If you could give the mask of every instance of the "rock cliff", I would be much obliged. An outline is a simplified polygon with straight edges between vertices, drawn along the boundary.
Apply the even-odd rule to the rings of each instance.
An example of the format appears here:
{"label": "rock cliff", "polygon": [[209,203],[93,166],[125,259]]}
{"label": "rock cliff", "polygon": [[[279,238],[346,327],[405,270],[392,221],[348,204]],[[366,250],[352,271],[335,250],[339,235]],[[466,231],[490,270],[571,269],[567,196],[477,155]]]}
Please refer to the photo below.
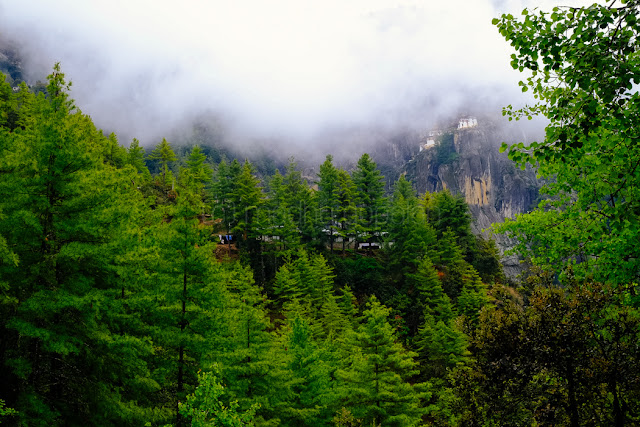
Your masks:
{"label": "rock cliff", "polygon": [[[528,169],[523,171],[516,167],[507,157],[506,153],[499,153],[499,147],[502,142],[518,142],[524,139],[521,131],[505,128],[487,120],[478,120],[478,124],[472,127],[457,129],[453,127],[443,130],[436,140],[435,145],[422,149],[406,166],[407,178],[413,182],[419,193],[448,190],[455,194],[463,194],[474,218],[474,232],[489,235],[488,229],[491,224],[530,210],[536,205],[541,184],[536,178],[535,171]],[[518,258],[506,257],[503,261],[505,272],[509,277],[514,277],[522,271]],[[497,244],[503,251],[511,245],[508,239],[503,236],[494,235]]]}

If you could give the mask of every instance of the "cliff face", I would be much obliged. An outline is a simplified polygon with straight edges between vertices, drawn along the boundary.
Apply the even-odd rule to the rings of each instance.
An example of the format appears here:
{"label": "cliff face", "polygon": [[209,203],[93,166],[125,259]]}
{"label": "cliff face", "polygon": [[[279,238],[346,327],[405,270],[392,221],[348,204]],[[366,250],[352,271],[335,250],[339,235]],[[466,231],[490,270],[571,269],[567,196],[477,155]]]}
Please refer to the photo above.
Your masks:
{"label": "cliff face", "polygon": [[[447,189],[455,194],[463,194],[474,218],[474,232],[488,235],[491,224],[530,210],[536,203],[540,186],[532,170],[521,171],[508,159],[506,153],[498,153],[501,142],[516,142],[522,140],[522,135],[515,135],[487,122],[480,122],[476,127],[445,131],[436,145],[425,149],[418,154],[406,166],[407,178],[413,182],[419,193],[440,191]],[[507,276],[514,277],[521,272],[520,262],[514,257],[509,257],[502,260]],[[503,251],[511,245],[508,239],[500,235],[494,235],[497,244]]]}

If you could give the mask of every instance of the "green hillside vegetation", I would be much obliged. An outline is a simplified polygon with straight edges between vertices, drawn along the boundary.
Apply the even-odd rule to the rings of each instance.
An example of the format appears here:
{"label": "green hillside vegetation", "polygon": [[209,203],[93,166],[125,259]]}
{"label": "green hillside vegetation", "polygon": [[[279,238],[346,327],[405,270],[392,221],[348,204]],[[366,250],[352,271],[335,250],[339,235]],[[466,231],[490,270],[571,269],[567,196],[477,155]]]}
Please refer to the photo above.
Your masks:
{"label": "green hillside vegetation", "polygon": [[[478,273],[473,262],[496,254],[471,235],[469,214],[462,198],[446,193],[419,197],[402,177],[389,198],[384,193],[383,178],[372,159],[365,153],[352,172],[334,167],[329,155],[315,184],[303,178],[293,159],[285,170],[261,180],[248,160],[211,162],[198,145],[178,156],[165,138],[146,153],[135,139],[125,149],[114,134],[104,135],[69,100],[64,76],[56,64],[45,95],[3,86],[2,169],[2,344],[0,356],[6,376],[0,391],[6,406],[5,422],[32,425],[99,425],[186,424],[213,417],[236,421],[249,417],[255,425],[334,425],[333,418],[352,416],[356,423],[419,426],[434,392],[425,392],[425,382],[467,361],[466,334],[490,299],[480,274],[501,278],[499,267]],[[425,344],[429,334],[439,336],[444,347]],[[438,360],[439,368],[420,364],[420,360]],[[212,405],[218,415],[210,414],[201,405]]]}
{"label": "green hillside vegetation", "polygon": [[363,154],[353,170],[340,169],[328,155],[314,183],[303,177],[293,158],[284,170],[260,176],[248,160],[226,159],[197,144],[178,151],[164,138],[147,151],[135,139],[125,148],[114,134],[105,135],[68,98],[68,84],[57,63],[45,91],[34,95],[25,85],[15,92],[8,83],[0,84],[0,384],[0,424],[36,426],[166,426],[353,426],[637,425],[640,421],[640,317],[638,232],[640,165],[638,127],[640,60],[636,50],[638,1],[619,7],[561,8],[550,14],[525,13],[522,22],[509,15],[495,21],[501,33],[516,47],[512,65],[534,73],[522,86],[533,90],[541,104],[508,113],[517,118],[539,112],[551,120],[545,142],[510,147],[509,156],[519,165],[531,164],[549,180],[549,197],[535,211],[495,227],[520,239],[517,249],[533,266],[520,283],[506,283],[494,242],[471,234],[471,216],[463,197],[446,192],[419,194],[402,175],[387,194],[380,169],[368,154]]}

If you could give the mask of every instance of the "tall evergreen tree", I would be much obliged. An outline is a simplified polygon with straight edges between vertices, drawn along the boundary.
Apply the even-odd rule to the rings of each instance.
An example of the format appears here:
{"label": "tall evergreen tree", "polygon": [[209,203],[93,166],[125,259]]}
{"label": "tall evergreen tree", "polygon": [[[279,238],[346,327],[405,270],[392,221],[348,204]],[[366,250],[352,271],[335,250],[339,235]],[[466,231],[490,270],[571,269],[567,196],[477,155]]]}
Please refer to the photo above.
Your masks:
{"label": "tall evergreen tree", "polygon": [[233,220],[234,226],[233,231],[237,233],[241,241],[247,243],[256,237],[256,231],[254,221],[257,215],[257,211],[263,200],[258,178],[255,177],[253,168],[249,162],[245,161],[240,173],[233,184],[234,188],[233,193],[233,201],[235,205],[235,216]]}
{"label": "tall evergreen tree", "polygon": [[406,278],[415,273],[420,260],[424,257],[433,257],[436,244],[436,232],[428,222],[417,198],[409,182],[405,180],[404,176],[401,176],[395,186],[394,192],[389,205],[389,214],[386,231],[388,232],[386,250],[389,256],[389,270],[394,273],[394,279],[400,288],[405,284]]}
{"label": "tall evergreen tree", "polygon": [[234,184],[232,196],[234,205],[233,232],[237,243],[243,257],[253,267],[254,271],[261,273],[260,281],[264,283],[264,270],[261,265],[262,253],[262,249],[260,239],[262,235],[262,228],[258,221],[259,218],[258,213],[264,201],[264,196],[261,189],[259,180],[254,174],[253,166],[246,160]]}
{"label": "tall evergreen tree", "polygon": [[[296,251],[300,245],[300,232],[287,201],[286,192],[284,185],[284,178],[276,168],[275,174],[269,179],[268,184],[267,198],[265,209],[262,210],[268,219],[266,223],[265,234],[270,244],[273,248],[272,250],[277,258]],[[277,267],[278,262],[276,258],[274,263]]]}
{"label": "tall evergreen tree", "polygon": [[467,204],[463,196],[460,194],[454,196],[447,190],[428,195],[423,205],[427,213],[429,223],[433,225],[439,237],[448,231],[453,232],[456,238],[456,243],[461,249],[467,261],[471,261],[475,250],[475,238],[471,230],[471,215]]}
{"label": "tall evergreen tree", "polygon": [[342,239],[342,252],[345,253],[347,242],[350,238],[355,238],[362,229],[359,223],[359,209],[356,203],[356,197],[355,186],[349,174],[341,168],[338,172],[338,177],[334,193],[337,203],[335,219],[337,223],[333,227],[334,232]]}
{"label": "tall evergreen tree", "polygon": [[127,151],[126,164],[133,166],[138,173],[143,175],[145,178],[151,175],[150,174],[144,160],[145,152],[143,148],[139,146],[139,141],[134,137]]}
{"label": "tall evergreen tree", "polygon": [[162,142],[157,145],[154,149],[149,155],[148,158],[152,160],[157,160],[161,163],[162,171],[162,184],[167,186],[167,176],[169,172],[168,164],[171,162],[178,160],[171,146],[164,137]]}
{"label": "tall evergreen tree", "polygon": [[462,365],[468,361],[471,354],[467,349],[467,338],[465,334],[459,330],[453,321],[439,320],[434,316],[425,312],[423,323],[417,335],[415,340],[418,357],[422,374],[427,378],[436,378],[443,379],[446,375],[447,371]]}
{"label": "tall evergreen tree", "polygon": [[314,337],[309,321],[298,312],[290,311],[290,317],[286,319],[286,324],[280,331],[281,336],[278,357],[285,361],[284,368],[288,371],[287,398],[279,405],[278,412],[282,414],[282,425],[291,426],[328,426],[336,398],[332,385],[331,373],[332,367],[328,352],[320,346]]}
{"label": "tall evergreen tree", "polygon": [[297,299],[307,304],[317,312],[333,292],[333,271],[322,255],[309,255],[305,250],[300,249],[295,258],[291,258],[281,267],[276,275],[274,287],[274,291],[283,303],[289,302]]}
{"label": "tall evergreen tree", "polygon": [[152,295],[158,306],[148,311],[146,321],[154,326],[152,336],[158,348],[155,375],[164,387],[165,405],[175,408],[176,424],[182,425],[186,422],[181,416],[178,409],[178,401],[183,400],[195,387],[197,380],[196,372],[200,369],[212,343],[217,335],[224,331],[225,322],[220,319],[225,301],[219,273],[212,259],[213,244],[209,242],[210,229],[200,225],[197,218],[200,208],[201,199],[196,187],[188,188],[178,187],[176,205],[169,208],[164,220],[157,225],[149,243],[157,251],[152,279],[155,285]]}
{"label": "tall evergreen tree", "polygon": [[47,85],[47,97],[21,94],[27,102],[22,105],[24,118],[20,132],[0,131],[3,152],[1,169],[8,175],[0,181],[1,192],[5,195],[0,202],[0,209],[6,216],[0,224],[0,232],[20,263],[6,262],[0,263],[0,282],[10,284],[6,292],[10,315],[0,321],[0,360],[5,374],[0,389],[9,406],[18,408],[21,423],[27,425],[140,424],[149,414],[145,395],[154,391],[145,359],[154,351],[149,340],[134,334],[123,320],[125,307],[117,297],[122,292],[116,269],[121,236],[126,234],[141,201],[126,170],[117,170],[103,161],[109,142],[94,126],[89,118],[77,111],[68,96],[64,76],[57,63]]}
{"label": "tall evergreen tree", "polygon": [[269,331],[271,325],[265,306],[267,302],[260,289],[255,285],[251,273],[236,266],[235,270],[240,273],[227,282],[227,287],[232,297],[230,307],[226,314],[229,322],[229,332],[222,347],[223,351],[218,350],[218,359],[222,362],[224,379],[229,386],[229,392],[232,398],[238,401],[241,410],[248,410],[255,404],[261,405],[256,417],[256,426],[276,425],[279,416],[275,409],[285,397],[283,367],[284,361],[273,357],[274,340]]}
{"label": "tall evergreen tree", "polygon": [[362,233],[358,240],[368,242],[380,241],[380,235],[385,219],[383,210],[385,205],[383,177],[378,169],[376,164],[366,152],[360,158],[352,175],[356,190],[358,207],[360,207]]}
{"label": "tall evergreen tree", "polygon": [[457,303],[461,313],[466,315],[475,325],[479,319],[480,311],[489,301],[487,293],[487,287],[481,280],[478,274],[472,266],[467,265],[462,274],[463,286],[459,297]]}
{"label": "tall evergreen tree", "polygon": [[416,354],[408,351],[397,341],[392,326],[388,323],[389,310],[372,297],[363,315],[362,322],[354,333],[348,339],[348,354],[345,367],[338,371],[338,378],[343,384],[342,394],[344,405],[358,418],[364,419],[366,423],[374,422],[386,426],[417,426],[420,422],[423,411],[421,401],[423,397],[420,384],[412,384],[410,380],[417,372]]}
{"label": "tall evergreen tree", "polygon": [[127,153],[126,149],[119,144],[117,136],[112,132],[107,139],[107,143],[105,149],[103,153],[104,157],[104,161],[108,164],[117,168],[122,168],[126,164],[127,158]]}
{"label": "tall evergreen tree", "polygon": [[334,233],[339,228],[338,215],[339,200],[338,197],[338,171],[332,163],[333,159],[332,155],[327,155],[325,162],[320,166],[318,176],[318,206],[320,210],[321,217],[320,226],[322,227],[323,237],[328,231],[328,238],[331,251],[333,251],[334,240]]}
{"label": "tall evergreen tree", "polygon": [[190,152],[186,162],[188,171],[195,180],[202,185],[203,185],[211,181],[213,172],[210,166],[206,162],[207,158],[198,145],[195,145]]}
{"label": "tall evergreen tree", "polygon": [[316,200],[307,182],[303,177],[301,171],[298,170],[295,161],[291,158],[282,182],[284,199],[298,228],[303,244],[309,244],[318,237],[316,211]]}
{"label": "tall evergreen tree", "polygon": [[215,175],[212,187],[213,197],[212,195],[213,203],[212,210],[214,218],[219,218],[223,220],[223,224],[225,231],[230,232],[235,224],[234,220],[235,216],[235,209],[233,192],[234,190],[234,183],[238,177],[240,172],[240,164],[235,160],[230,166],[224,157],[218,165]]}

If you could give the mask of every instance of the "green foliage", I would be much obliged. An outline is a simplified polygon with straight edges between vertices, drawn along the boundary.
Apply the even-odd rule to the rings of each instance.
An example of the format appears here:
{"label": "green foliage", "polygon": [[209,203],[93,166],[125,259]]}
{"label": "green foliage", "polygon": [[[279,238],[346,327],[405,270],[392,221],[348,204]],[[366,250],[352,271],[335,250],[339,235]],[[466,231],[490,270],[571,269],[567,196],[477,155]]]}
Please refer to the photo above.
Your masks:
{"label": "green foliage", "polygon": [[1,191],[5,194],[0,206],[6,217],[0,224],[0,234],[20,263],[8,262],[11,258],[5,252],[0,267],[0,281],[3,285],[4,301],[0,340],[4,343],[0,358],[4,373],[2,392],[19,411],[20,423],[35,425],[63,423],[74,424],[134,424],[146,418],[154,404],[145,397],[158,386],[151,379],[147,359],[153,351],[150,341],[127,320],[127,306],[119,299],[121,284],[118,279],[119,254],[127,251],[122,239],[136,222],[142,205],[141,197],[132,186],[129,169],[117,169],[103,158],[115,140],[106,138],[96,129],[88,117],[75,110],[66,92],[68,86],[57,64],[49,78],[48,98],[24,93],[19,95],[25,99],[22,127],[14,132],[0,131],[3,152],[1,169],[7,174],[0,182]]}
{"label": "green foliage", "polygon": [[456,374],[457,392],[464,401],[472,402],[464,411],[470,422],[501,425],[531,424],[560,425],[632,425],[638,423],[638,398],[640,387],[636,369],[640,352],[637,345],[640,322],[640,312],[629,304],[635,289],[631,286],[617,286],[574,282],[570,291],[537,287],[528,306],[523,307],[510,299],[482,314],[478,331],[473,337],[471,345],[475,349],[476,361],[471,368],[461,370]]}
{"label": "green foliage", "polygon": [[426,195],[422,202],[424,208],[429,222],[437,232],[438,237],[442,237],[445,232],[449,231],[453,233],[456,243],[461,249],[466,258],[470,260],[475,247],[475,239],[471,230],[471,217],[468,206],[462,194],[453,195],[447,190]]}
{"label": "green foliage", "polygon": [[248,410],[257,402],[261,407],[256,418],[256,425],[262,425],[265,416],[275,419],[274,406],[281,397],[272,393],[272,387],[281,388],[283,380],[278,367],[282,365],[282,361],[277,359],[273,351],[274,341],[269,333],[270,323],[265,307],[266,301],[260,290],[252,281],[247,280],[248,271],[236,270],[234,279],[229,282],[228,288],[232,295],[231,305],[225,313],[228,324],[228,332],[221,346],[213,353],[222,365],[222,371],[231,397],[238,401],[240,410]]}
{"label": "green foliage", "polygon": [[17,415],[18,413],[16,410],[12,408],[6,407],[5,403],[1,398],[0,401],[0,423],[2,423],[2,418],[7,417],[9,417]]}
{"label": "green foliage", "polygon": [[[265,209],[261,209],[260,214],[265,243],[263,245],[263,250],[272,251],[276,257],[282,257],[295,253],[300,246],[300,232],[292,213],[288,205],[285,195],[284,178],[277,169],[275,173],[268,181],[267,190],[267,199]],[[278,264],[278,260],[273,264]]]}
{"label": "green foliage", "polygon": [[426,312],[424,322],[417,335],[416,340],[416,345],[421,368],[424,373],[431,378],[444,378],[448,370],[464,364],[468,361],[471,354],[467,349],[467,336],[461,331],[453,320],[440,320]]}
{"label": "green foliage", "polygon": [[366,152],[360,158],[354,171],[352,176],[356,191],[357,205],[361,210],[359,212],[361,218],[360,223],[361,229],[358,237],[358,241],[371,242],[375,241],[380,242],[380,235],[384,222],[383,209],[385,203],[383,177],[378,169],[376,164]]}
{"label": "green foliage", "polygon": [[341,169],[337,171],[337,181],[334,190],[333,195],[337,204],[335,210],[335,223],[330,226],[331,232],[341,237],[342,241],[342,252],[345,253],[347,241],[355,238],[363,229],[359,221],[359,214],[361,210],[356,203],[357,197],[355,184],[347,172]]}
{"label": "green foliage", "polygon": [[415,273],[421,258],[427,256],[433,256],[436,243],[436,234],[434,229],[427,221],[427,217],[409,183],[401,176],[396,184],[389,210],[389,216],[386,229],[388,233],[386,238],[388,242],[385,248],[389,258],[389,270],[400,276],[396,280],[402,287],[404,279]]}
{"label": "green foliage", "polygon": [[494,240],[485,238],[482,236],[475,236],[475,249],[471,263],[482,279],[486,283],[492,283],[497,282],[504,283],[506,280],[500,260],[501,256]]}
{"label": "green foliage", "polygon": [[223,158],[218,165],[214,178],[212,187],[213,199],[212,213],[215,218],[221,218],[223,221],[223,230],[230,232],[235,225],[234,184],[241,172],[241,168],[236,159],[232,164],[228,165],[226,160]]}
{"label": "green foliage", "polygon": [[[523,387],[525,399],[543,382],[552,392],[522,404],[513,397],[515,417],[486,414],[498,395],[511,402],[481,381],[491,374],[495,354],[490,318],[508,305],[489,306],[485,281],[499,277],[496,246],[471,236],[469,211],[463,200],[445,192],[418,199],[410,183],[401,176],[387,205],[382,176],[370,156],[363,154],[353,175],[334,167],[330,155],[321,167],[317,193],[310,187],[292,159],[284,176],[277,172],[267,180],[264,191],[251,163],[221,160],[210,185],[206,149],[183,148],[177,157],[165,139],[148,158],[162,165],[162,181],[151,182],[140,143],[134,139],[128,150],[120,147],[114,133],[106,137],[69,100],[63,75],[56,65],[45,95],[11,91],[0,83],[0,220],[0,363],[5,374],[0,385],[0,417],[26,425],[119,425],[162,424],[288,426],[372,425],[411,426],[426,422],[440,424],[495,419],[522,422],[538,415],[527,408],[551,407],[571,394],[565,386],[567,357],[552,358],[552,349],[570,345],[582,361],[575,370],[587,384],[576,389],[576,396],[616,410],[598,420],[635,422],[637,385],[630,367],[638,360],[629,333],[638,329],[630,291],[610,310],[593,303],[582,311],[575,304],[552,312],[563,338],[535,348],[518,362],[534,373],[533,384]],[[346,239],[385,243],[383,251],[351,252]],[[216,248],[213,232],[235,233],[235,244]],[[182,165],[178,181],[171,179],[170,162]],[[544,316],[536,314],[534,339],[543,328]],[[562,422],[574,416],[564,408],[554,420]],[[584,321],[597,312],[597,325],[589,329]],[[342,254],[326,251],[341,239]],[[205,206],[211,206],[215,221],[205,218]],[[606,293],[595,289],[588,301]],[[524,338],[506,334],[505,342]],[[359,302],[369,301],[361,316]]]}
{"label": "green foliage", "polygon": [[155,147],[153,151],[149,154],[148,159],[153,160],[158,160],[162,167],[162,184],[167,186],[167,176],[169,171],[168,166],[170,162],[175,162],[177,158],[171,146],[164,137],[163,140]]}
{"label": "green foliage", "polygon": [[263,197],[260,190],[258,178],[254,176],[254,170],[249,162],[246,160],[240,172],[237,176],[237,180],[233,183],[234,187],[232,194],[232,200],[235,206],[233,222],[235,225],[232,230],[235,233],[240,236],[240,240],[249,245],[249,240],[257,238],[257,231],[255,227],[255,221],[259,207],[263,201]]}
{"label": "green foliage", "polygon": [[390,288],[390,284],[385,278],[385,271],[384,266],[379,259],[358,254],[348,257],[341,257],[335,256],[330,259],[336,275],[336,284],[340,287],[349,286],[356,295],[366,295],[375,294],[384,300],[388,299],[393,292]]}
{"label": "green foliage", "polygon": [[143,148],[139,146],[139,142],[135,137],[131,143],[129,148],[127,151],[126,164],[133,166],[138,173],[143,175],[144,178],[148,178],[150,175],[149,171],[144,160],[145,152]]}
{"label": "green foliage", "polygon": [[[336,427],[362,427],[363,425],[361,419],[356,419],[351,412],[347,409],[343,407],[335,413],[336,414],[332,420]],[[379,426],[379,424],[376,424],[374,420],[369,426],[374,427]]]}
{"label": "green foliage", "polygon": [[207,158],[198,145],[195,145],[192,149],[187,160],[187,170],[192,178],[202,185],[211,181],[213,172],[210,166],[206,162]]}
{"label": "green foliage", "polygon": [[[640,81],[640,56],[637,52],[640,23],[637,18],[640,6],[637,0],[631,0],[619,6],[594,4],[588,7],[557,7],[550,12],[524,10],[522,20],[508,14],[492,21],[515,49],[511,62],[512,68],[530,74],[520,85],[523,91],[531,90],[538,102],[515,111],[510,105],[503,111],[510,119],[543,115],[549,122],[543,142],[513,144],[509,149],[509,157],[523,168],[528,164],[537,167],[538,174],[551,180],[546,189],[549,198],[542,201],[536,210],[496,227],[499,232],[507,232],[519,239],[518,252],[531,256],[534,263],[546,269],[559,269],[577,260],[574,272],[582,277],[592,274],[597,278],[622,284],[637,279],[640,266],[637,243],[639,236],[638,217],[640,213],[640,147],[638,143],[640,96],[637,85]],[[501,151],[508,148],[504,143]]]}
{"label": "green foliage", "polygon": [[280,337],[281,343],[279,356],[285,363],[285,368],[289,375],[286,389],[288,393],[287,398],[279,405],[278,409],[283,425],[298,426],[327,426],[336,399],[332,374],[335,370],[334,366],[337,362],[331,350],[332,344],[323,346],[313,333],[313,328],[309,321],[301,314],[299,307],[287,311],[286,325],[280,331]]}
{"label": "green foliage", "polygon": [[483,284],[478,274],[471,266],[469,266],[462,272],[463,285],[460,296],[458,297],[457,304],[460,310],[461,314],[463,314],[473,322],[476,323],[478,319],[481,310],[489,301],[487,294],[487,288],[485,284]]}
{"label": "green foliage", "polygon": [[410,276],[410,279],[419,296],[419,306],[424,308],[424,313],[446,321],[452,320],[453,313],[443,309],[447,306],[450,306],[450,301],[444,292],[437,271],[429,259],[425,257],[421,259],[416,273]]}
{"label": "green foliage", "polygon": [[455,150],[454,141],[454,137],[453,133],[446,133],[439,137],[439,140],[435,148],[437,164],[442,165],[449,165],[453,163],[458,159],[459,155]]}
{"label": "green foliage", "polygon": [[183,416],[191,420],[191,426],[196,427],[216,426],[225,427],[251,427],[255,425],[253,421],[258,405],[254,405],[246,411],[242,413],[238,412],[238,405],[237,401],[233,401],[226,407],[220,398],[225,394],[225,386],[219,381],[220,370],[217,365],[213,365],[212,370],[208,372],[198,372],[198,379],[199,384],[193,394],[188,395],[185,402],[180,404],[180,411]]}
{"label": "green foliage", "polygon": [[316,215],[316,199],[307,182],[303,177],[301,171],[297,170],[297,165],[292,157],[286,169],[286,173],[282,178],[282,183],[281,194],[287,210],[290,214],[300,236],[301,241],[306,244],[310,244],[315,239],[319,238],[319,233]]}
{"label": "green foliage", "polygon": [[126,164],[127,160],[127,150],[119,144],[117,137],[113,132],[108,136],[107,143],[105,149],[103,153],[105,163],[106,163],[117,168],[122,168]]}
{"label": "green foliage", "polygon": [[401,344],[397,342],[392,328],[388,321],[390,310],[380,304],[373,296],[363,314],[362,322],[354,332],[348,336],[348,350],[345,367],[337,372],[338,378],[343,383],[341,393],[344,404],[357,418],[362,418],[366,423],[375,422],[387,426],[414,426],[419,424],[422,412],[421,400],[424,396],[420,391],[421,385],[409,383],[409,379],[417,373],[415,358],[416,354],[405,350]]}
{"label": "green foliage", "polygon": [[323,228],[329,231],[328,239],[331,251],[333,249],[334,239],[334,234],[340,227],[341,221],[338,219],[339,215],[338,211],[340,204],[338,189],[338,171],[332,163],[333,159],[332,155],[327,155],[325,162],[319,168],[318,179],[319,177],[317,199],[321,217],[321,224]]}
{"label": "green foliage", "polygon": [[325,259],[322,255],[309,255],[306,251],[301,249],[298,252],[295,258],[291,258],[281,267],[276,275],[274,287],[274,292],[282,303],[290,302],[297,298],[315,309],[319,309],[330,295],[332,295],[334,286],[333,281],[334,277],[332,268],[328,265]]}

